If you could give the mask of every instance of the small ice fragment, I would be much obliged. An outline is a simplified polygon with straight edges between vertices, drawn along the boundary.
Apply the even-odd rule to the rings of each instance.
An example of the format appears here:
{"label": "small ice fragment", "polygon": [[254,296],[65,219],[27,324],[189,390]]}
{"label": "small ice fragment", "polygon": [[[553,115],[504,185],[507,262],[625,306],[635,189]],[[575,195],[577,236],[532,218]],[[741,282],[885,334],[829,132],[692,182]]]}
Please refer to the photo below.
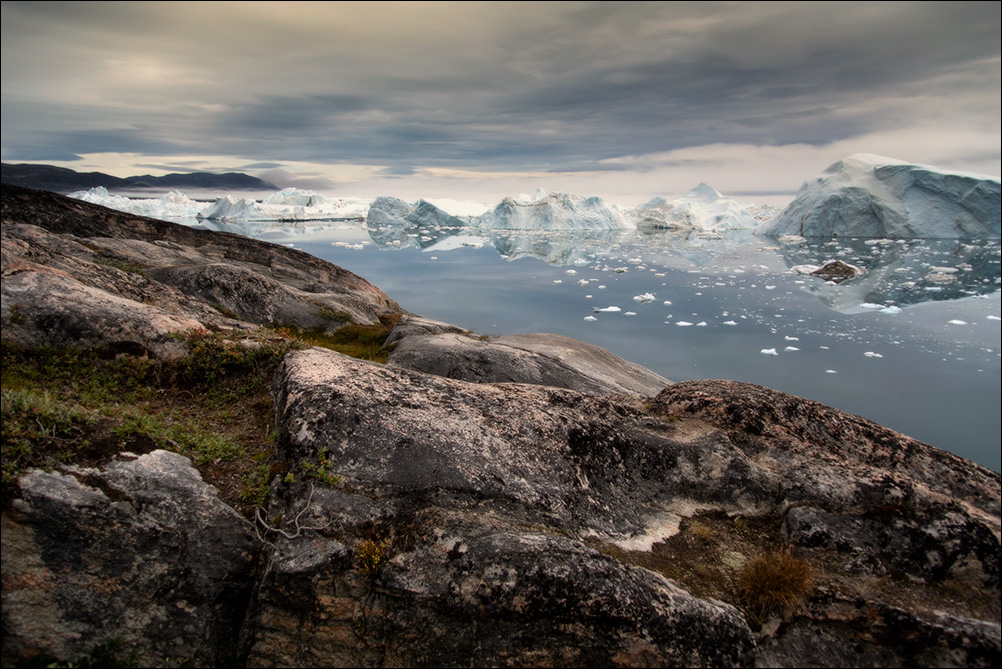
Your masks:
{"label": "small ice fragment", "polygon": [[766,285],[765,288],[767,290],[773,290],[777,287],[774,285]]}
{"label": "small ice fragment", "polygon": [[607,288],[605,287],[607,286],[599,284],[598,289],[603,290]]}
{"label": "small ice fragment", "polygon": [[775,348],[771,348],[769,349],[763,349],[759,352],[764,355],[777,356],[779,355]]}
{"label": "small ice fragment", "polygon": [[788,336],[788,335],[783,338],[787,341],[799,341],[799,337],[792,336]]}
{"label": "small ice fragment", "polygon": [[829,347],[823,345],[818,347],[822,350],[829,350]]}
{"label": "small ice fragment", "polygon": [[688,327],[693,325],[693,323],[686,321],[677,321],[675,324],[680,327]]}
{"label": "small ice fragment", "polygon": [[583,286],[588,285],[589,281],[586,279],[581,279],[577,281],[578,286]]}
{"label": "small ice fragment", "polygon": [[882,354],[870,351],[864,352],[864,356],[874,358],[883,358]]}
{"label": "small ice fragment", "polygon": [[705,327],[707,326],[707,322],[705,321],[701,321],[696,324],[697,327]]}
{"label": "small ice fragment", "polygon": [[949,320],[948,324],[955,325],[966,325],[969,324],[965,321],[957,319]]}
{"label": "small ice fragment", "polygon": [[628,311],[623,313],[624,316],[635,316],[637,315],[636,312]]}
{"label": "small ice fragment", "polygon": [[672,304],[672,302],[668,300],[667,300],[662,303],[666,306],[671,306]]}
{"label": "small ice fragment", "polygon": [[589,321],[595,321],[599,320],[595,317],[590,315],[583,318],[585,319],[582,320]]}
{"label": "small ice fragment", "polygon": [[799,348],[792,346],[786,346],[783,351],[795,352],[800,350]]}
{"label": "small ice fragment", "polygon": [[735,326],[737,325],[736,321],[730,320],[728,321],[726,321],[722,324],[730,326]]}
{"label": "small ice fragment", "polygon": [[438,257],[436,256],[431,256],[429,259],[433,261],[436,260],[438,260]]}
{"label": "small ice fragment", "polygon": [[565,270],[565,274],[569,276],[573,276],[577,274],[577,271],[572,269],[567,269],[569,270]]}
{"label": "small ice fragment", "polygon": [[651,293],[646,293],[644,294],[633,296],[633,300],[638,303],[647,303],[651,302],[655,300],[655,296]]}
{"label": "small ice fragment", "polygon": [[593,295],[592,294],[588,294],[584,296],[586,297],[584,298],[588,299],[592,299],[593,297]]}
{"label": "small ice fragment", "polygon": [[562,284],[562,280],[558,280],[560,279],[552,281],[555,284]]}
{"label": "small ice fragment", "polygon": [[880,311],[881,313],[893,315],[901,314],[902,312],[901,308],[893,305],[885,308]]}
{"label": "small ice fragment", "polygon": [[829,369],[825,371],[825,373],[830,374],[836,374],[837,372],[838,371],[831,369]]}
{"label": "small ice fragment", "polygon": [[989,320],[995,320],[997,321],[1002,320],[1002,318],[992,315],[988,315],[986,318]]}
{"label": "small ice fragment", "polygon": [[877,304],[871,303],[863,303],[862,305],[861,303],[861,308],[872,309],[882,309],[884,305]]}
{"label": "small ice fragment", "polygon": [[620,312],[621,308],[617,306],[610,306],[603,308],[596,308],[593,310],[597,313],[602,312],[607,313],[611,313]]}

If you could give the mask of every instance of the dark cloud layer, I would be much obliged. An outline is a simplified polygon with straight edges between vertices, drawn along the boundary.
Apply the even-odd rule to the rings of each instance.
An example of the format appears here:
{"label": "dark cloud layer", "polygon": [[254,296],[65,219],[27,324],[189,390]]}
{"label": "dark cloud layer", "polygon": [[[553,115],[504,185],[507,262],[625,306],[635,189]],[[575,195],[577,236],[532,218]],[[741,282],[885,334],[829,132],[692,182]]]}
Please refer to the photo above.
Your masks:
{"label": "dark cloud layer", "polygon": [[225,155],[277,165],[284,161],[363,163],[384,166],[387,174],[407,175],[419,166],[506,170],[610,169],[599,161],[717,143],[769,145],[820,144],[909,124],[999,131],[1000,3],[399,3],[9,3],[3,5],[2,147],[4,160],[43,160],[89,153],[115,152],[154,155]]}

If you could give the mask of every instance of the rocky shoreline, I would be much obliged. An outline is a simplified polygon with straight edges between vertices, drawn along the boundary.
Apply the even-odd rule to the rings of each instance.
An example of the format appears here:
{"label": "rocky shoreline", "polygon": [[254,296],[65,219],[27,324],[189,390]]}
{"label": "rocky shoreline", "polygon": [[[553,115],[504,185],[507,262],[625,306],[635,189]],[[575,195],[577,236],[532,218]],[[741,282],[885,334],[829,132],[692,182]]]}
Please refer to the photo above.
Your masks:
{"label": "rocky shoreline", "polygon": [[[361,277],[295,250],[228,234],[206,232],[7,185],[3,186],[2,327],[4,346],[97,348],[103,355],[182,360],[192,352],[177,332],[204,329],[238,340],[268,325],[327,331],[400,318],[387,343],[395,345],[385,365],[305,346],[286,353],[273,379],[277,462],[267,507],[248,519],[226,503],[186,457],[163,450],[117,455],[103,462],[25,471],[3,513],[3,664],[49,656],[68,663],[110,643],[139,665],[358,666],[665,666],[997,666],[1002,660],[1000,625],[1000,474],[850,414],[754,385],[724,381],[670,382],[598,348],[568,338],[534,334],[485,340],[457,327],[414,317]],[[758,608],[745,581],[756,558],[790,555],[812,575],[790,605]]]}

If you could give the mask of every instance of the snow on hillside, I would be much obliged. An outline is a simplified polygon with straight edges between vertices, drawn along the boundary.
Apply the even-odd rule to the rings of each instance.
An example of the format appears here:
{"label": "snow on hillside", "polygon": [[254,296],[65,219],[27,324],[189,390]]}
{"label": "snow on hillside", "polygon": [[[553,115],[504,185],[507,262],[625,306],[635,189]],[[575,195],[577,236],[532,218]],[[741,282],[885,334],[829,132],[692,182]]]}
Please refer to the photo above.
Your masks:
{"label": "snow on hillside", "polygon": [[757,228],[755,233],[773,236],[794,235],[813,238],[862,237],[902,239],[919,238],[999,238],[1001,233],[1002,189],[998,178],[963,172],[954,172],[870,154],[855,154],[832,165],[816,178],[805,183],[794,200],[780,215]]}

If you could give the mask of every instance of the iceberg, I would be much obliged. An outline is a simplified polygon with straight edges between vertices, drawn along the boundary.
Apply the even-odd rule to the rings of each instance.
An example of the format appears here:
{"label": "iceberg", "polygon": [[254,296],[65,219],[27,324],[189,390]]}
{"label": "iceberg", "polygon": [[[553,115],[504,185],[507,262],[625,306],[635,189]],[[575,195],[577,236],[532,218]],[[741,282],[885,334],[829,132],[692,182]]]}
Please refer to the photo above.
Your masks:
{"label": "iceberg", "polygon": [[356,220],[364,218],[369,206],[367,201],[355,198],[328,198],[312,191],[293,188],[287,188],[270,195],[260,202],[249,198],[235,198],[229,195],[219,198],[200,213],[199,218],[207,220],[276,221],[346,220]]}
{"label": "iceberg", "polygon": [[796,197],[781,214],[758,227],[755,233],[775,237],[791,235],[809,238],[857,237],[903,239],[924,238],[934,239],[999,238],[1002,234],[1002,189],[999,178],[970,173],[948,171],[870,154],[855,154],[830,166],[817,178],[804,184]]}
{"label": "iceberg", "polygon": [[80,191],[69,194],[70,197],[128,213],[160,219],[175,220],[197,217],[208,206],[208,203],[198,202],[188,197],[180,191],[172,191],[159,198],[133,198],[110,194],[106,187],[96,187],[86,191]]}
{"label": "iceberg", "polygon": [[562,193],[551,193],[542,198],[539,193],[534,197],[506,198],[492,210],[475,219],[474,225],[487,230],[615,230],[634,227],[632,220],[604,202],[600,197],[585,197]]}
{"label": "iceberg", "polygon": [[753,229],[760,224],[744,205],[722,195],[712,187],[705,183],[701,183],[681,197],[670,201],[662,197],[657,197],[635,208],[631,213],[639,228],[672,229],[684,229],[693,228],[706,231]]}

